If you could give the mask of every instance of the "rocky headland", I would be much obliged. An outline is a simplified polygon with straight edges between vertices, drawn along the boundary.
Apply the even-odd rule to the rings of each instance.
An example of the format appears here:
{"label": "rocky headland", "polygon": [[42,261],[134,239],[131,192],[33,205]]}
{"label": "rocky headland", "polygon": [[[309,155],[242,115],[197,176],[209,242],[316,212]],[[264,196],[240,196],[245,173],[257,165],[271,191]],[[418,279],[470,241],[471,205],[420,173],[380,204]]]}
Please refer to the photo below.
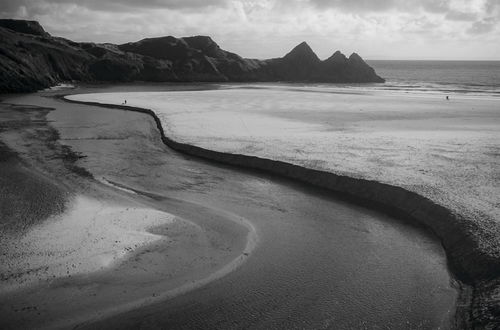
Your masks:
{"label": "rocky headland", "polygon": [[137,81],[160,82],[273,82],[277,81],[302,82],[358,83],[377,82],[385,82],[356,52],[347,57],[338,51],[323,62],[304,41],[283,57],[265,60],[247,59],[222,49],[209,36],[198,36],[179,38],[170,36],[144,39],[139,41],[118,45],[108,43],[76,42],[63,38],[52,36],[36,21],[0,19],[0,93],[29,92],[49,87],[65,81],[92,82],[128,82]]}

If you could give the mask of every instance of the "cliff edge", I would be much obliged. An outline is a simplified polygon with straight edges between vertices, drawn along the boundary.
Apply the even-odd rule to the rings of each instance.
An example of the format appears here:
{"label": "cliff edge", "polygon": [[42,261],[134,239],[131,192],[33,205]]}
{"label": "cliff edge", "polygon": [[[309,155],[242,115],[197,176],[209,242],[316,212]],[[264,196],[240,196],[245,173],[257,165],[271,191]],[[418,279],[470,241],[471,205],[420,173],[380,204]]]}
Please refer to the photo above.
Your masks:
{"label": "cliff edge", "polygon": [[50,36],[38,22],[8,19],[0,19],[0,93],[21,92],[30,92],[49,87],[64,81],[97,82],[123,82],[140,81],[163,82],[268,82],[274,81],[350,83],[385,82],[382,78],[356,54],[346,57],[337,51],[329,60],[321,61],[304,41],[283,57],[265,60],[247,59],[222,49],[208,36],[198,36],[179,38],[169,36],[145,39],[120,45],[85,42],[80,43],[58,37]]}

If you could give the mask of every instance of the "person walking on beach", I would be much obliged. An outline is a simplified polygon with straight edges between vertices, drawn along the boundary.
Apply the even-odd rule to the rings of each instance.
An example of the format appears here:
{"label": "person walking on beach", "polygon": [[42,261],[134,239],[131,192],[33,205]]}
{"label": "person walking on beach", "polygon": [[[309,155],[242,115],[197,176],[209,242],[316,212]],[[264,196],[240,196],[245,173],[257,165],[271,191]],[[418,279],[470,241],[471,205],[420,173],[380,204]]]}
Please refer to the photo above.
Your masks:
{"label": "person walking on beach", "polygon": [[[446,96],[446,100],[449,100],[449,96]],[[126,101],[125,102],[126,104]]]}

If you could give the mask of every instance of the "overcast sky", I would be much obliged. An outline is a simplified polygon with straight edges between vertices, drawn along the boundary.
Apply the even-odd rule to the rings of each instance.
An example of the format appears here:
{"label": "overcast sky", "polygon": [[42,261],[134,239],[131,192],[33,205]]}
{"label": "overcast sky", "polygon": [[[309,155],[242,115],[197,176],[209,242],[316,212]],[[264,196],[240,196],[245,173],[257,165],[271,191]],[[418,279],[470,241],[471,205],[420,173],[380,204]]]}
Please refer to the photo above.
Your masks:
{"label": "overcast sky", "polygon": [[500,0],[147,0],[143,1],[131,0],[0,0],[0,15],[4,18],[18,18],[38,20],[49,33],[78,41],[88,41],[121,43],[154,36],[171,35],[178,36],[209,35],[223,48],[249,58],[268,58],[282,56],[301,41],[307,41],[321,58],[329,57],[335,50],[340,50],[348,55],[355,50],[366,59],[491,59],[500,60]]}

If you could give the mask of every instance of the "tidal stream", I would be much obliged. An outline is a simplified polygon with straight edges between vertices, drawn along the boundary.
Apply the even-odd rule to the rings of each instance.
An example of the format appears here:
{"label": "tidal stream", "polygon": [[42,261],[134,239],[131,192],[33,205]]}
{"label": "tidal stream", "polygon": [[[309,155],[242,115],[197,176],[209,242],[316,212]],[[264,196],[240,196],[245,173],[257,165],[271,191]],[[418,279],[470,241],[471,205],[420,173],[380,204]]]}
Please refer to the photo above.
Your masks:
{"label": "tidal stream", "polygon": [[264,174],[207,162],[172,151],[162,143],[153,119],[146,114],[67,103],[39,93],[10,99],[11,103],[36,105],[54,108],[46,117],[60,133],[60,142],[84,156],[76,164],[86,169],[96,178],[101,178],[132,190],[196,203],[210,208],[232,212],[249,220],[256,229],[258,238],[257,246],[240,267],[222,278],[180,296],[94,323],[86,323],[81,327],[96,328],[262,328],[311,328],[371,328],[410,329],[450,328],[453,319],[457,292],[447,267],[445,254],[438,240],[426,231],[384,214],[337,199],[328,192]]}

